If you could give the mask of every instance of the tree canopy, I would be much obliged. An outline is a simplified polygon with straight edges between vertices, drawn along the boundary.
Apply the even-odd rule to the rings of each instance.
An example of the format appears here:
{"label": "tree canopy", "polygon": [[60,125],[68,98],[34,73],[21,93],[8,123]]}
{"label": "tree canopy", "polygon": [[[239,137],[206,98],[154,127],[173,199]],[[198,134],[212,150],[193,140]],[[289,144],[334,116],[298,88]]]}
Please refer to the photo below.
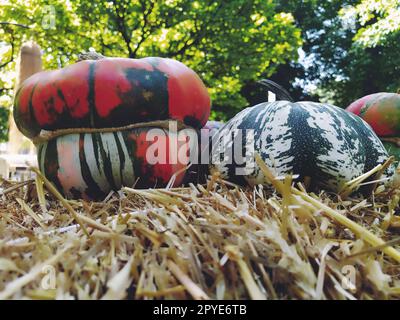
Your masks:
{"label": "tree canopy", "polygon": [[4,108],[0,118],[4,120],[0,127],[4,136],[5,120],[12,102],[15,73],[15,63],[21,43],[31,39],[37,42],[43,50],[44,69],[59,68],[75,62],[79,53],[93,49],[104,55],[137,58],[152,56],[170,57],[182,61],[197,72],[209,88],[213,105],[212,118],[227,119],[248,105],[265,100],[265,93],[254,84],[262,77],[271,78],[286,87],[296,99],[309,99],[317,101],[326,101],[345,107],[353,100],[369,93],[380,91],[396,91],[400,86],[399,68],[400,64],[400,8],[397,0],[374,1],[370,0],[304,0],[249,0],[213,1],[169,0],[165,1],[127,0],[92,1],[84,0],[2,0],[0,8],[0,105]]}
{"label": "tree canopy", "polygon": [[[382,91],[396,91],[400,86],[400,57],[397,53],[400,48],[400,8],[397,0],[378,1],[366,0],[332,0],[328,1],[310,0],[303,1],[289,0],[278,0],[278,8],[284,8],[293,14],[297,25],[302,31],[304,57],[303,61],[297,61],[281,66],[283,72],[279,72],[275,75],[277,81],[291,88],[296,83],[300,83],[300,89],[292,90],[295,96],[300,99],[305,97],[335,104],[341,107],[345,107],[356,99],[370,93]],[[314,89],[309,91],[307,96],[304,91],[310,83]]]}
{"label": "tree canopy", "polygon": [[32,38],[44,49],[45,68],[57,68],[73,62],[79,53],[92,48],[106,56],[118,56],[136,58],[151,56],[170,57],[181,61],[195,70],[202,78],[209,88],[214,106],[213,110],[218,114],[224,108],[234,113],[246,105],[246,101],[240,93],[241,86],[243,82],[257,79],[263,73],[270,75],[274,72],[274,65],[297,58],[297,50],[301,44],[301,32],[295,25],[291,14],[276,10],[275,4],[271,1],[260,0],[250,1],[246,0],[224,1],[219,2],[182,0],[171,1],[103,1],[71,0],[67,2],[60,0],[50,2],[41,0],[11,1],[0,8],[1,21],[10,22],[2,27],[3,45],[10,48],[4,55],[10,62],[8,70],[14,68],[13,60],[22,41]]}

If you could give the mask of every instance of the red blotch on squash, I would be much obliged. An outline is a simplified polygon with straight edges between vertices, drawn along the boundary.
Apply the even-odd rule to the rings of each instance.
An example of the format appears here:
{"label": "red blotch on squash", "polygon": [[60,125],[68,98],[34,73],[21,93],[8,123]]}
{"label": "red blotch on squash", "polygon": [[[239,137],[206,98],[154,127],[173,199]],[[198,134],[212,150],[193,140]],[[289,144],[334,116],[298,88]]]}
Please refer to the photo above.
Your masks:
{"label": "red blotch on squash", "polygon": [[[151,65],[143,60],[122,58],[107,58],[96,62],[95,76],[95,97],[96,111],[100,117],[105,118],[117,107],[122,103],[121,96],[131,90],[131,80],[126,78],[125,73],[128,69],[141,69],[149,71],[153,71],[154,69]],[[137,85],[141,84],[137,81]]]}
{"label": "red blotch on squash", "polygon": [[62,111],[63,102],[60,99],[57,94],[57,90],[54,84],[58,76],[59,70],[56,71],[48,72],[47,76],[42,79],[42,81],[38,81],[33,93],[32,100],[32,104],[35,116],[36,119],[39,125],[44,126],[49,125],[53,123],[57,120],[57,113],[61,113]]}
{"label": "red blotch on squash", "polygon": [[188,115],[187,113],[188,109],[192,111],[191,117],[198,119],[201,126],[204,126],[208,119],[210,114],[211,101],[207,89],[197,74],[182,63],[171,59],[162,59],[157,66],[158,69],[168,75],[169,110],[171,118],[175,119],[184,120]]}
{"label": "red blotch on squash", "polygon": [[366,96],[353,102],[346,110],[354,113],[358,115],[370,125],[378,136],[394,136],[400,134],[400,94],[383,92]]}
{"label": "red blotch on squash", "polygon": [[97,114],[102,118],[106,118],[110,113],[113,110],[122,103],[120,96],[131,89],[131,86],[129,80],[125,78],[123,71],[122,66],[109,59],[105,59],[97,62],[94,76],[95,86],[94,85],[95,93],[95,101]]}
{"label": "red blotch on squash", "polygon": [[363,106],[364,106],[366,102],[376,97],[377,94],[371,94],[358,99],[349,105],[346,109],[348,111],[353,113],[357,115],[360,115],[361,110]]}
{"label": "red blotch on squash", "polygon": [[90,107],[88,102],[89,88],[89,84],[88,80],[89,76],[89,69],[90,61],[83,61],[60,70],[61,74],[58,78],[57,87],[61,92],[65,100],[68,113],[74,118],[82,118],[88,115]]}
{"label": "red blotch on squash", "polygon": [[180,159],[178,153],[181,148],[185,148],[185,150],[189,151],[189,145],[184,141],[179,141],[176,134],[168,134],[167,131],[160,129],[149,129],[153,131],[149,135],[149,131],[142,132],[134,138],[136,141],[136,151],[135,156],[141,161],[141,171],[140,175],[149,181],[149,186],[157,183],[165,186],[170,180],[173,175],[179,172],[175,179],[174,186],[177,186],[181,184],[185,175],[185,171],[184,168],[189,164],[189,156],[185,159]]}

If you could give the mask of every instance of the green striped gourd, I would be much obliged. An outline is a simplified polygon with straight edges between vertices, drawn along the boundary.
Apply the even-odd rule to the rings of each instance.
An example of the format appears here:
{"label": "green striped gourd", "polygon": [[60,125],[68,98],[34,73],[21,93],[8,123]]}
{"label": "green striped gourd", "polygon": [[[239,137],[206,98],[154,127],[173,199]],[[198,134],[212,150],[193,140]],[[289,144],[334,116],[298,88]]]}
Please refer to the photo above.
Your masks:
{"label": "green striped gourd", "polygon": [[[139,188],[164,187],[174,175],[173,187],[181,184],[185,175],[184,167],[188,165],[191,147],[188,143],[179,142],[177,138],[178,133],[169,132],[165,129],[145,128],[136,128],[122,131],[97,133],[76,133],[60,136],[38,145],[38,161],[41,172],[65,195],[69,198],[102,199],[112,190],[118,190],[124,186],[134,186]],[[174,162],[170,157],[169,148],[171,139],[176,139],[177,145],[187,157],[177,158]],[[155,152],[155,139],[160,149]],[[156,130],[153,135],[150,135],[150,130]],[[154,164],[158,159],[159,163]]]}
{"label": "green striped gourd", "polygon": [[[267,165],[276,176],[291,174],[298,175],[300,180],[308,179],[311,183],[310,188],[315,189],[322,188],[331,191],[337,192],[342,189],[345,183],[367,172],[379,164],[383,164],[389,156],[381,142],[368,124],[359,117],[333,105],[311,102],[278,101],[262,103],[242,111],[229,121],[225,125],[218,133],[214,140],[219,148],[214,146],[211,169],[220,171],[223,177],[237,183],[261,184],[265,182],[265,177],[254,161],[254,151],[258,153]],[[392,177],[395,169],[392,164],[385,172],[385,176]],[[235,139],[242,139],[243,143],[235,143]],[[253,134],[248,132],[242,130],[253,130]],[[248,170],[244,169],[247,162]]]}

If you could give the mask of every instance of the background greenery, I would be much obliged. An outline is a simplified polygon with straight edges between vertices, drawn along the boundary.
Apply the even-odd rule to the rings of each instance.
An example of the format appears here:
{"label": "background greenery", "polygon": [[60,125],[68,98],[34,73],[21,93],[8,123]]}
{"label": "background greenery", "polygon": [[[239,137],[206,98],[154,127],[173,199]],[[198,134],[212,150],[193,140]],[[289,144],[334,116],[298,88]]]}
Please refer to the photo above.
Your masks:
{"label": "background greenery", "polygon": [[12,104],[16,60],[21,43],[31,39],[37,42],[43,50],[44,69],[58,68],[74,62],[80,52],[93,49],[107,56],[122,56],[134,58],[149,56],[160,56],[178,59],[194,69],[202,78],[208,87],[213,101],[212,118],[226,120],[246,106],[266,100],[265,92],[255,83],[258,78],[270,78],[285,86],[297,100],[309,100],[329,102],[345,108],[353,100],[367,94],[380,91],[396,91],[400,86],[400,8],[397,0],[360,0],[356,1],[318,0],[238,0],[214,1],[168,0],[164,1],[124,0],[103,1],[99,0],[11,0],[0,0],[0,139],[6,139],[8,111]]}

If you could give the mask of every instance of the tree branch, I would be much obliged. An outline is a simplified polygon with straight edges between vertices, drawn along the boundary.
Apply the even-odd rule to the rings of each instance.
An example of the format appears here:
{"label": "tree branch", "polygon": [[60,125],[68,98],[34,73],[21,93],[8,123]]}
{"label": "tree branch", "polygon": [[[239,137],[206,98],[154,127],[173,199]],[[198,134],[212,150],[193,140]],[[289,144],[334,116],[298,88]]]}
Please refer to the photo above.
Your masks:
{"label": "tree branch", "polygon": [[102,52],[100,53],[105,53],[105,48],[111,50],[112,50],[112,46],[109,44],[107,44],[105,43],[103,35],[101,33],[100,37],[100,41],[102,48]]}
{"label": "tree branch", "polygon": [[14,33],[10,33],[11,39],[11,52],[10,59],[4,63],[0,65],[0,69],[4,68],[6,66],[10,63],[14,61],[15,44],[14,46],[14,44],[15,38],[13,34]]}
{"label": "tree branch", "polygon": [[128,50],[129,56],[130,57],[133,55],[133,51],[131,47],[131,35],[128,31],[124,21],[125,19],[125,13],[120,11],[120,9],[116,0],[111,1],[113,2],[115,10],[115,15],[114,15],[117,26],[119,32],[123,38]]}
{"label": "tree branch", "polygon": [[[193,45],[198,42],[199,38],[196,37],[194,40],[192,37],[190,37],[184,42],[183,46],[176,51],[172,53],[170,53],[170,55],[175,56],[183,55],[187,49],[188,49]],[[192,40],[191,42],[189,41]]]}
{"label": "tree branch", "polygon": [[150,6],[147,10],[146,5],[146,1],[140,1],[141,7],[142,7],[143,17],[143,23],[141,29],[141,38],[137,44],[136,44],[135,48],[132,53],[132,57],[131,55],[130,58],[135,58],[138,51],[140,47],[143,43],[151,34],[154,28],[150,27],[150,28],[151,29],[146,31],[146,28],[149,22],[148,19],[154,8],[154,2],[150,2]]}
{"label": "tree branch", "polygon": [[[198,44],[202,40],[204,36],[207,36],[207,31],[206,29],[207,25],[212,25],[215,18],[219,16],[220,13],[224,7],[224,2],[219,2],[217,7],[213,11],[213,15],[206,20],[199,18],[196,14],[193,19],[195,26],[195,30],[190,32],[189,36],[181,47],[179,49],[179,44],[181,41],[176,44],[178,45],[173,45],[174,42],[170,41],[169,52],[169,57],[175,57],[184,54],[186,50],[193,46]],[[206,6],[211,6],[214,1],[210,1],[206,3]],[[199,27],[199,21],[201,21],[201,25]],[[172,25],[168,26],[172,28]],[[190,40],[194,40],[191,43]],[[214,31],[210,31],[211,33]]]}
{"label": "tree branch", "polygon": [[0,25],[4,25],[15,26],[23,28],[30,29],[30,27],[22,24],[9,22],[1,22],[0,20]]}
{"label": "tree branch", "polygon": [[169,52],[170,57],[175,57],[181,55],[183,55],[187,49],[188,49],[192,46],[197,44],[202,38],[204,32],[203,29],[198,27],[198,22],[195,18],[194,23],[195,26],[194,31],[190,31],[189,34],[188,38],[184,41],[184,43],[180,48],[175,50],[176,51]]}

